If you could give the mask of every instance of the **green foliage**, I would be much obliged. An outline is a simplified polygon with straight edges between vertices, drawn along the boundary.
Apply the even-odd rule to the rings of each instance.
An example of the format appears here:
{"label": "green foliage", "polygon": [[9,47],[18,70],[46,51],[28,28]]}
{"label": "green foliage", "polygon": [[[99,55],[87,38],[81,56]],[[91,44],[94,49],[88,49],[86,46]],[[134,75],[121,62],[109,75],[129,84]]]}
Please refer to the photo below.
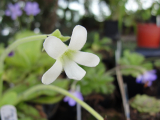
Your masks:
{"label": "green foliage", "polygon": [[42,104],[45,104],[43,103],[48,104],[53,104],[58,102],[61,101],[64,96],[63,95],[55,96],[57,95],[53,96],[49,96],[43,97],[45,96],[39,97],[36,99],[31,100],[31,102]]}
{"label": "green foliage", "polygon": [[[55,91],[52,90],[45,85],[31,84],[21,83],[21,84],[9,89],[4,93],[1,104],[0,105],[11,104],[15,105],[22,101],[26,101],[31,102],[45,104],[51,104],[59,102],[63,97],[63,95],[61,95]],[[57,86],[64,89],[68,89],[69,83],[69,81],[67,80],[58,80],[51,84]],[[11,97],[12,95],[12,99],[8,99]]]}
{"label": "green foliage", "polygon": [[150,9],[146,9],[148,10],[138,10],[136,13],[135,19],[138,21],[143,21],[143,22],[147,20],[151,17],[151,13]]}
{"label": "green foliage", "polygon": [[95,32],[91,32],[88,34],[88,38],[87,42],[83,48],[84,52],[85,51],[89,49],[90,49],[94,50],[92,52],[94,51],[97,52],[101,50],[110,51],[111,51],[111,47],[110,49],[109,44],[111,44],[111,42],[112,42],[110,38],[106,37],[104,37],[101,39],[99,35],[99,33]]}
{"label": "green foliage", "polygon": [[120,59],[120,64],[125,65],[139,65],[144,62],[144,60],[145,58],[141,55],[137,53],[131,53],[130,51],[126,50],[125,50],[123,54],[124,58],[123,56],[121,60]]}
{"label": "green foliage", "polygon": [[[5,61],[5,70],[3,76],[3,80],[4,80],[9,84],[5,84],[3,96],[1,103],[0,101],[0,106],[4,105],[9,104],[17,106],[18,114],[19,118],[23,120],[25,119],[28,120],[33,120],[33,118],[41,120],[46,120],[39,117],[40,116],[36,109],[26,104],[25,102],[29,103],[44,104],[51,104],[56,103],[63,99],[64,96],[48,88],[48,86],[42,84],[41,81],[41,76],[54,64],[55,60],[47,55],[45,52],[42,52],[42,41],[37,40],[37,41],[28,42],[17,47],[14,51],[14,56],[10,57],[7,57]],[[69,84],[69,80],[60,79],[62,80],[57,80],[51,85],[54,85],[64,89],[68,89]],[[30,31],[23,31],[16,34],[14,38],[19,39],[28,36],[34,35],[36,34]],[[66,41],[66,37],[61,36],[61,38],[65,39]],[[12,88],[7,87],[11,84],[12,84]],[[2,48],[2,52],[3,50],[5,48]],[[26,111],[26,109],[28,110],[30,111]],[[24,107],[25,109],[22,108]]]}
{"label": "green foliage", "polygon": [[114,84],[113,86],[112,82],[114,79],[114,78],[106,74],[105,73],[105,67],[102,63],[98,63],[100,64],[94,68],[95,69],[85,67],[85,69],[87,72],[83,79],[77,83],[81,86],[81,91],[83,95],[87,95],[93,93],[93,92],[96,93],[110,94],[113,93],[114,89]]}
{"label": "green foliage", "polygon": [[[11,82],[15,84],[18,84],[22,82],[20,81],[24,81],[25,78],[31,74],[34,74],[36,78],[37,77],[46,71],[51,66],[52,66],[55,61],[55,60],[50,57],[45,53],[43,53],[41,52],[42,46],[42,41],[36,40],[38,41],[29,42],[21,45],[17,47],[14,51],[14,56],[11,57],[7,57],[5,61],[6,69],[3,77],[6,81]],[[19,39],[26,36],[30,36],[34,34],[36,34],[35,33],[28,31],[24,31],[17,33],[15,36],[16,39]]]}
{"label": "green foliage", "polygon": [[135,97],[130,100],[130,105],[137,110],[142,113],[147,113],[154,114],[160,112],[160,100],[157,100],[156,98],[145,95],[136,95]]}
{"label": "green foliage", "polygon": [[[25,68],[27,69],[31,69],[37,62],[41,56],[42,51],[41,53],[42,45],[43,41],[39,40],[36,41],[28,42],[24,44],[22,44],[16,48],[14,52],[15,52],[14,56],[13,57],[9,57],[6,59],[6,63],[11,65],[15,67]],[[35,33],[31,31],[23,31],[21,32],[20,32],[15,35],[15,39],[19,39],[30,36],[35,35]],[[49,57],[47,58],[46,59],[46,60],[51,61],[50,59],[52,58]]]}
{"label": "green foliage", "polygon": [[46,118],[42,118],[39,112],[38,111],[38,110],[31,106],[25,103],[21,103],[17,105],[17,109],[18,111],[17,110],[19,120],[48,120]]}
{"label": "green foliage", "polygon": [[145,62],[145,60],[144,56],[141,55],[137,53],[132,52],[134,53],[129,52],[131,51],[125,50],[123,54],[123,56],[120,60],[119,63],[121,66],[122,70],[121,70],[124,75],[132,75],[133,77],[137,77],[137,75],[142,74],[144,74],[142,73],[148,70],[151,70],[153,66],[152,67],[152,63],[148,62]]}
{"label": "green foliage", "polygon": [[32,31],[28,30],[22,30],[24,31],[20,31],[15,34],[14,39],[16,40],[27,37],[35,35],[38,35]]}
{"label": "green foliage", "polygon": [[111,49],[107,46],[106,45],[110,43],[111,43],[111,39],[106,37],[105,37],[101,39],[100,38],[99,34],[97,33],[95,33],[94,36],[94,40],[91,47],[94,51],[105,50],[107,51]]}
{"label": "green foliage", "polygon": [[112,14],[110,15],[111,19],[115,21],[115,20],[119,20],[124,16],[125,12],[125,2],[126,4],[127,0],[105,0],[107,4],[108,4]]}
{"label": "green foliage", "polygon": [[158,67],[159,69],[160,65],[160,60],[158,59],[154,61],[154,66]]}
{"label": "green foliage", "polygon": [[4,44],[0,43],[0,55],[4,50]]}
{"label": "green foliage", "polygon": [[18,96],[17,98],[17,93],[12,91],[13,92],[9,92],[6,94],[4,94],[2,98],[0,103],[0,107],[2,107],[4,105],[10,104],[11,105],[15,105],[17,101]]}
{"label": "green foliage", "polygon": [[[31,99],[31,101],[35,99],[33,98],[37,98],[43,96],[44,99],[46,95],[47,96],[51,96],[55,98],[55,97],[59,95],[59,93],[56,93],[58,92],[52,90],[45,85],[38,85],[31,87],[23,92],[22,95],[23,98],[21,98],[25,101],[30,101]],[[67,89],[68,87],[69,82],[66,80],[59,80],[57,81],[56,81],[53,83],[52,84],[61,88]],[[45,103],[48,101],[46,100],[43,102]],[[48,100],[48,97],[47,98]]]}

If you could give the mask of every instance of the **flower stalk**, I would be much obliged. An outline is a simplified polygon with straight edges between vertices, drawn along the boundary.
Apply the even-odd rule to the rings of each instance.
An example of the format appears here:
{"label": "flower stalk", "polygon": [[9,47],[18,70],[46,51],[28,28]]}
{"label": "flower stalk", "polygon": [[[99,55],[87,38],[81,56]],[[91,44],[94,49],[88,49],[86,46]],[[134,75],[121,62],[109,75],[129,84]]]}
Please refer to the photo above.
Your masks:
{"label": "flower stalk", "polygon": [[131,68],[141,72],[142,74],[146,72],[146,69],[142,68],[144,67],[130,65],[123,65],[121,66],[117,66],[107,71],[106,74],[109,75],[115,74],[117,68],[121,69],[119,70],[126,69],[127,69]]}
{"label": "flower stalk", "polygon": [[41,90],[45,88],[43,87],[48,87],[46,88],[57,92],[66,96],[68,96],[72,98],[73,99],[78,103],[89,112],[96,118],[99,120],[104,120],[102,116],[100,115],[92,108],[84,102],[74,96],[67,91],[59,87],[52,85],[40,85],[33,87],[26,92],[22,94],[24,95],[20,96],[23,97],[20,99],[24,100],[27,99],[30,95],[32,93],[36,91],[40,91]]}
{"label": "flower stalk", "polygon": [[4,73],[0,72],[0,101],[2,97],[1,98],[2,95],[3,85],[2,74]]}

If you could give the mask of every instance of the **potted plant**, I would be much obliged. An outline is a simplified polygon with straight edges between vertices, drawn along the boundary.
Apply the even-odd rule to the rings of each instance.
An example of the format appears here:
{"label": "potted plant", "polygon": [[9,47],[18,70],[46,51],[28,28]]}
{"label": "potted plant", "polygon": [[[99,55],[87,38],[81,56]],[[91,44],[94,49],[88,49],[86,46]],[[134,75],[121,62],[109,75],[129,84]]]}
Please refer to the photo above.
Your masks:
{"label": "potted plant", "polygon": [[123,20],[122,22],[123,16],[124,16],[126,12],[125,11],[125,3],[128,1],[124,0],[123,1],[121,0],[105,0],[105,1],[108,5],[111,12],[111,14],[107,19],[105,22],[104,28],[105,32],[104,30],[105,36],[106,36],[114,40],[118,40],[119,39],[122,27]]}
{"label": "potted plant", "polygon": [[151,21],[151,10],[153,13],[154,4],[150,7],[148,9],[144,9],[141,2],[137,2],[139,6],[138,5],[138,10],[135,12],[130,10],[126,12],[130,15],[125,16],[125,21],[124,19],[125,26],[135,26],[133,27],[137,29],[134,29],[135,34],[136,32],[137,38],[137,44],[139,48],[157,48],[159,47],[160,37],[160,29],[156,24]]}
{"label": "potted plant", "polygon": [[137,27],[137,43],[138,47],[149,48],[157,48],[159,47],[160,39],[160,27],[159,27],[155,24],[145,23],[147,24],[138,24]]}

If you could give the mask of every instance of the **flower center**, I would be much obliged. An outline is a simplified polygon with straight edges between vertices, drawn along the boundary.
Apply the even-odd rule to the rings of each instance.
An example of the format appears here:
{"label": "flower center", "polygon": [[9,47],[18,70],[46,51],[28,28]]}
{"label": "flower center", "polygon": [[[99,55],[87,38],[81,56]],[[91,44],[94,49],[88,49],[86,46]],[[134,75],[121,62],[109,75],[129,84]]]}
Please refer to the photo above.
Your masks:
{"label": "flower center", "polygon": [[65,62],[69,60],[73,60],[74,54],[76,51],[69,49],[65,51],[59,58],[59,59],[62,63],[63,65],[64,63]]}

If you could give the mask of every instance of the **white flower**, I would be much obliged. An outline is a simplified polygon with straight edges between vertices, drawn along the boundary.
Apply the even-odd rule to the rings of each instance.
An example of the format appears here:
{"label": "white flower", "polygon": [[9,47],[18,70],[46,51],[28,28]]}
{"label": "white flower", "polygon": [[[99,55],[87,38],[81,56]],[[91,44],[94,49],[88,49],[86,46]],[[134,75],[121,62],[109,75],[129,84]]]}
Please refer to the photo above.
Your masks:
{"label": "white flower", "polygon": [[56,80],[57,78],[61,73],[63,69],[68,77],[68,78],[78,80],[80,80],[85,76],[86,72],[86,71],[79,66],[78,67],[77,63],[82,65],[90,67],[94,67],[97,66],[100,60],[98,56],[91,53],[84,52],[78,51],[83,47],[86,42],[87,36],[87,32],[85,28],[83,26],[77,25],[73,30],[70,43],[69,46],[67,46],[58,38],[54,36],[51,36],[45,39],[43,46],[48,55],[56,60],[55,64],[42,76],[42,83],[45,84],[49,84]]}

